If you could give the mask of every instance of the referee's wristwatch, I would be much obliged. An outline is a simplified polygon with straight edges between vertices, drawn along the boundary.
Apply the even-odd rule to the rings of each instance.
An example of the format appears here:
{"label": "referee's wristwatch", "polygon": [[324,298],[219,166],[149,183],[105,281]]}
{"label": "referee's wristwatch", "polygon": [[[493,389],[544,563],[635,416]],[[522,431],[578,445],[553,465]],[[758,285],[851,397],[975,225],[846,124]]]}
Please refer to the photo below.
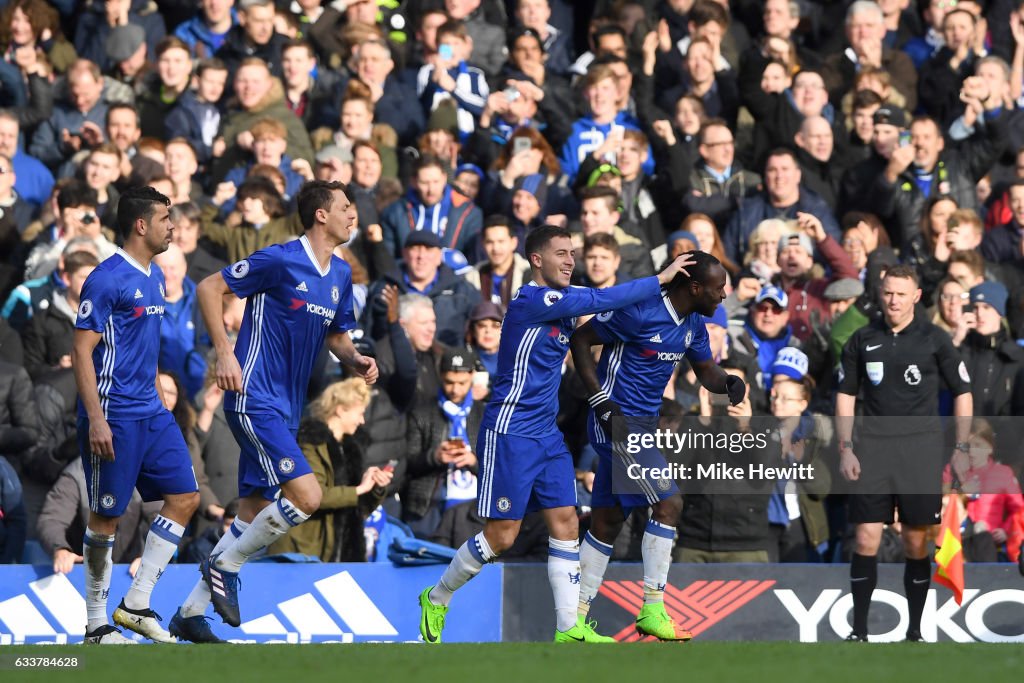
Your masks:
{"label": "referee's wristwatch", "polygon": [[842,451],[846,449],[853,450],[853,442],[848,440],[840,440],[838,443],[839,450]]}
{"label": "referee's wristwatch", "polygon": [[954,449],[968,454],[970,450],[970,446],[969,442],[957,442]]}

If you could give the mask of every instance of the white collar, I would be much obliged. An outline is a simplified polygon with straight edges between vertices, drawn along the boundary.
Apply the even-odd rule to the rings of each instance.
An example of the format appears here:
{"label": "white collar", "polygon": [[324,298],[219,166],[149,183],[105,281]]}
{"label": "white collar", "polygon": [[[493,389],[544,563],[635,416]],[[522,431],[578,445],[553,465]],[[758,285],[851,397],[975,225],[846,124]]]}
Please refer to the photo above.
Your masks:
{"label": "white collar", "polygon": [[122,248],[118,247],[116,253],[120,254],[125,261],[148,277],[151,275],[151,268],[145,268],[126,252]]}
{"label": "white collar", "polygon": [[682,324],[684,320],[679,318],[678,314],[671,302],[667,294],[663,294],[662,298],[666,308],[670,315],[676,326],[678,326]]}
{"label": "white collar", "polygon": [[308,257],[320,275],[324,277],[328,275],[330,271],[330,262],[326,270],[322,269],[313,251],[310,243],[306,235],[303,235],[300,240]]}

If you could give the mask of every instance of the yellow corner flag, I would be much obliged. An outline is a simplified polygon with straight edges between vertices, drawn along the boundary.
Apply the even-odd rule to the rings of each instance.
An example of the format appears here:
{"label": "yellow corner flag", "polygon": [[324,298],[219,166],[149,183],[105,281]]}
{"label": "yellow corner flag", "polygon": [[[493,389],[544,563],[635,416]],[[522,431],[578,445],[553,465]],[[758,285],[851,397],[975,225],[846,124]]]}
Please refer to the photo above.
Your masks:
{"label": "yellow corner flag", "polygon": [[937,567],[933,580],[937,583],[947,587],[952,591],[958,605],[962,604],[964,585],[964,572],[960,525],[957,502],[954,494],[950,494],[948,498],[937,540],[937,550],[935,556]]}

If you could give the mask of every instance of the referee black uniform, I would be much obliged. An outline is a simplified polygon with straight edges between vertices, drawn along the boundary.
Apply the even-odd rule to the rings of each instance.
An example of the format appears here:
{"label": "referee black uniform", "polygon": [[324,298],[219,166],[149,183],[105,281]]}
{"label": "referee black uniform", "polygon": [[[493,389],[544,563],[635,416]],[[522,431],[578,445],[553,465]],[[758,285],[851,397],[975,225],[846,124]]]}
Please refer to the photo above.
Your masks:
{"label": "referee black uniform", "polygon": [[[853,496],[849,496],[849,521],[855,523],[892,523],[897,507],[901,524],[920,527],[939,523],[942,503],[941,474],[947,456],[939,414],[938,398],[944,384],[955,397],[970,392],[970,376],[949,335],[917,314],[898,334],[882,318],[856,331],[843,348],[839,393],[861,397],[862,414],[855,426],[853,451],[862,465]],[[850,638],[867,635],[867,611],[877,578],[877,557],[854,554],[851,564],[851,587],[854,599],[854,633]],[[907,559],[904,580],[910,615],[909,639],[919,638],[920,621],[931,575],[930,558]]]}

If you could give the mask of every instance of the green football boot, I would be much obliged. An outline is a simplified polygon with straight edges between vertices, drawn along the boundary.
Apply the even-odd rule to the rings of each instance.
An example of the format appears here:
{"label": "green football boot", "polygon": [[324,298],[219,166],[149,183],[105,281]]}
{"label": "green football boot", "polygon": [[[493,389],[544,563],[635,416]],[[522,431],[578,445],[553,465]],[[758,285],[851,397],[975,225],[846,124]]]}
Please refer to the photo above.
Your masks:
{"label": "green football boot", "polygon": [[556,631],[554,639],[554,643],[570,643],[575,642],[598,643],[613,643],[618,642],[613,638],[601,635],[596,632],[597,621],[592,620],[588,622],[583,616],[579,616],[576,625],[566,631]]}
{"label": "green football boot", "polygon": [[689,631],[678,627],[665,610],[663,603],[651,603],[643,606],[636,620],[636,630],[638,634],[652,636],[663,641],[690,641],[694,635]]}
{"label": "green football boot", "polygon": [[431,644],[441,643],[441,636],[445,623],[448,607],[443,605],[434,605],[430,600],[429,595],[432,587],[427,587],[419,596],[419,603],[421,610],[420,632],[423,642]]}

